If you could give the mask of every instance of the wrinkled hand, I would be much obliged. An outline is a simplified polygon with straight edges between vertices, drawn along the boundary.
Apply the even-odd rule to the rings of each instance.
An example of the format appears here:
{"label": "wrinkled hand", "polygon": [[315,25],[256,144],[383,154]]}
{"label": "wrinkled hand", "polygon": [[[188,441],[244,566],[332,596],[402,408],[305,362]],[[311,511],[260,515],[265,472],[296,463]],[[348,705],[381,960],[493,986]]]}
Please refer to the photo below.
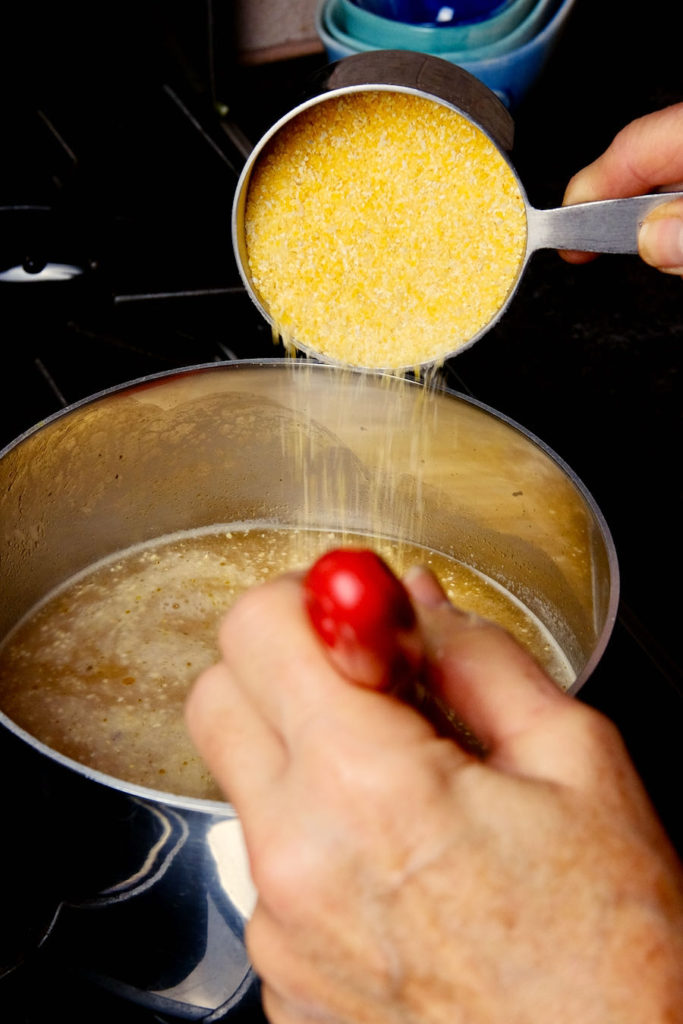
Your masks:
{"label": "wrinkled hand", "polygon": [[240,599],[223,622],[220,638],[223,661],[200,677],[187,703],[187,722],[195,743],[240,815],[259,899],[246,931],[249,954],[262,980],[264,1008],[273,1024],[319,1021],[334,1024],[675,1024],[683,1022],[683,888],[681,870],[612,724],[577,700],[565,696],[504,631],[452,609],[428,572],[413,574],[409,586],[418,614],[432,688],[475,732],[488,752],[479,758],[437,734],[424,718],[394,696],[353,685],[336,671],[305,614],[300,577],[288,576],[255,589]]}
{"label": "wrinkled hand", "polygon": [[[610,198],[621,198],[654,192],[683,190],[683,102],[636,119],[620,131],[607,149],[599,158],[576,174],[568,184],[563,201],[564,205]],[[683,194],[681,199],[663,204],[649,215],[639,233],[639,252],[644,261],[666,273],[683,275]],[[562,255],[570,262],[580,263],[593,258],[592,254],[569,252]]]}

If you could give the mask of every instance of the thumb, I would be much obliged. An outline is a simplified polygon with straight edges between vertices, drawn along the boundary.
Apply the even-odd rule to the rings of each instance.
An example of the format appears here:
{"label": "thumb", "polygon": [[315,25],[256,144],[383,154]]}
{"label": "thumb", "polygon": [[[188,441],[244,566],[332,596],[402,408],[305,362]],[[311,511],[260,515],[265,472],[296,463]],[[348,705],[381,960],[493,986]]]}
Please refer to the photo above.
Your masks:
{"label": "thumb", "polygon": [[657,207],[644,222],[639,233],[639,249],[642,260],[666,273],[683,275],[683,197]]}

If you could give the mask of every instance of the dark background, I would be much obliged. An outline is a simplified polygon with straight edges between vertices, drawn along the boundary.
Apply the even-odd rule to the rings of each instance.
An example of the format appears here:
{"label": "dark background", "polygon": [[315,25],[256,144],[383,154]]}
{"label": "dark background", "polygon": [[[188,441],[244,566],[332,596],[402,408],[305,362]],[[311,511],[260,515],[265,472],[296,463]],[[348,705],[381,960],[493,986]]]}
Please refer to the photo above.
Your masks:
{"label": "dark background", "polygon": [[[232,192],[243,157],[242,134],[254,142],[276,117],[300,100],[308,77],[326,62],[322,54],[264,66],[241,65],[233,43],[231,3],[146,0],[79,4],[66,0],[60,4],[30,3],[3,15],[0,190],[0,270],[28,257],[73,260],[88,271],[66,286],[0,286],[0,446],[66,404],[145,374],[223,358],[275,355],[267,329],[239,287],[228,233]],[[637,257],[601,257],[588,266],[568,266],[553,251],[535,255],[509,311],[490,334],[447,366],[447,382],[510,416],[545,441],[569,464],[591,491],[613,532],[621,567],[623,600],[611,644],[580,697],[615,718],[674,843],[683,850],[683,827],[677,790],[683,764],[679,595],[681,506],[680,431],[683,294],[681,279],[648,269]],[[569,176],[604,150],[617,130],[634,118],[683,98],[682,19],[678,2],[653,0],[644,8],[601,0],[578,0],[568,26],[541,78],[515,112],[516,138],[513,159],[534,206],[559,206]],[[28,969],[0,982],[0,1013],[4,994],[8,1021],[49,1020],[55,1006],[67,1006],[72,1020],[148,1020],[136,1007],[104,1004],[91,994],[41,983]]]}

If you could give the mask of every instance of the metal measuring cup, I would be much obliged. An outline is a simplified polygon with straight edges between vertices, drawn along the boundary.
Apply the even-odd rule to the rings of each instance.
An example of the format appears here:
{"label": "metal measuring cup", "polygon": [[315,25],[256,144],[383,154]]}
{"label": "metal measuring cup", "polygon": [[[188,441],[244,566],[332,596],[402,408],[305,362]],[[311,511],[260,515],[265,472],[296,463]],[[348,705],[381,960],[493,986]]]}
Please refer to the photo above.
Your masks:
{"label": "metal measuring cup", "polygon": [[[606,200],[548,209],[537,209],[531,205],[509,155],[514,139],[514,121],[509,111],[491,89],[465,70],[441,58],[411,51],[387,50],[365,52],[341,60],[323,69],[312,83],[310,96],[276,122],[255,145],[248,157],[237,184],[232,211],[232,241],[238,269],[247,292],[265,318],[274,328],[278,326],[254,282],[250,270],[245,227],[245,216],[252,173],[265,148],[283,127],[309,107],[345,93],[375,90],[399,91],[429,98],[463,115],[486,135],[506,162],[515,180],[526,214],[526,242],[515,277],[504,300],[485,324],[467,340],[430,362],[441,362],[468,348],[498,322],[514,297],[527,264],[534,252],[543,249],[571,250],[600,253],[634,254],[638,252],[638,230],[644,219],[655,207],[679,197],[682,193],[659,193],[621,199]],[[287,341],[294,347],[322,361],[332,361],[294,336]],[[412,370],[414,366],[387,366],[371,368],[403,371]]]}

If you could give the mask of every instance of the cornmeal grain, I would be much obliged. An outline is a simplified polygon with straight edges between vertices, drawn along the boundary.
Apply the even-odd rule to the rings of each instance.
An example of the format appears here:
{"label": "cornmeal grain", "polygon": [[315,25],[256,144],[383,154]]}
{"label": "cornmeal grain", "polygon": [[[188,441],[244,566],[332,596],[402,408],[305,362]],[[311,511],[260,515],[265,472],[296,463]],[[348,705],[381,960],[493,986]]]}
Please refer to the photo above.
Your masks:
{"label": "cornmeal grain", "polygon": [[429,98],[395,91],[375,90],[343,94],[307,108],[280,129],[257,160],[251,176],[245,214],[247,256],[253,283],[282,338],[337,363],[370,368],[407,368],[439,362],[484,329],[508,297],[521,269],[526,243],[526,209],[515,175],[496,147],[481,130],[457,112]]}

